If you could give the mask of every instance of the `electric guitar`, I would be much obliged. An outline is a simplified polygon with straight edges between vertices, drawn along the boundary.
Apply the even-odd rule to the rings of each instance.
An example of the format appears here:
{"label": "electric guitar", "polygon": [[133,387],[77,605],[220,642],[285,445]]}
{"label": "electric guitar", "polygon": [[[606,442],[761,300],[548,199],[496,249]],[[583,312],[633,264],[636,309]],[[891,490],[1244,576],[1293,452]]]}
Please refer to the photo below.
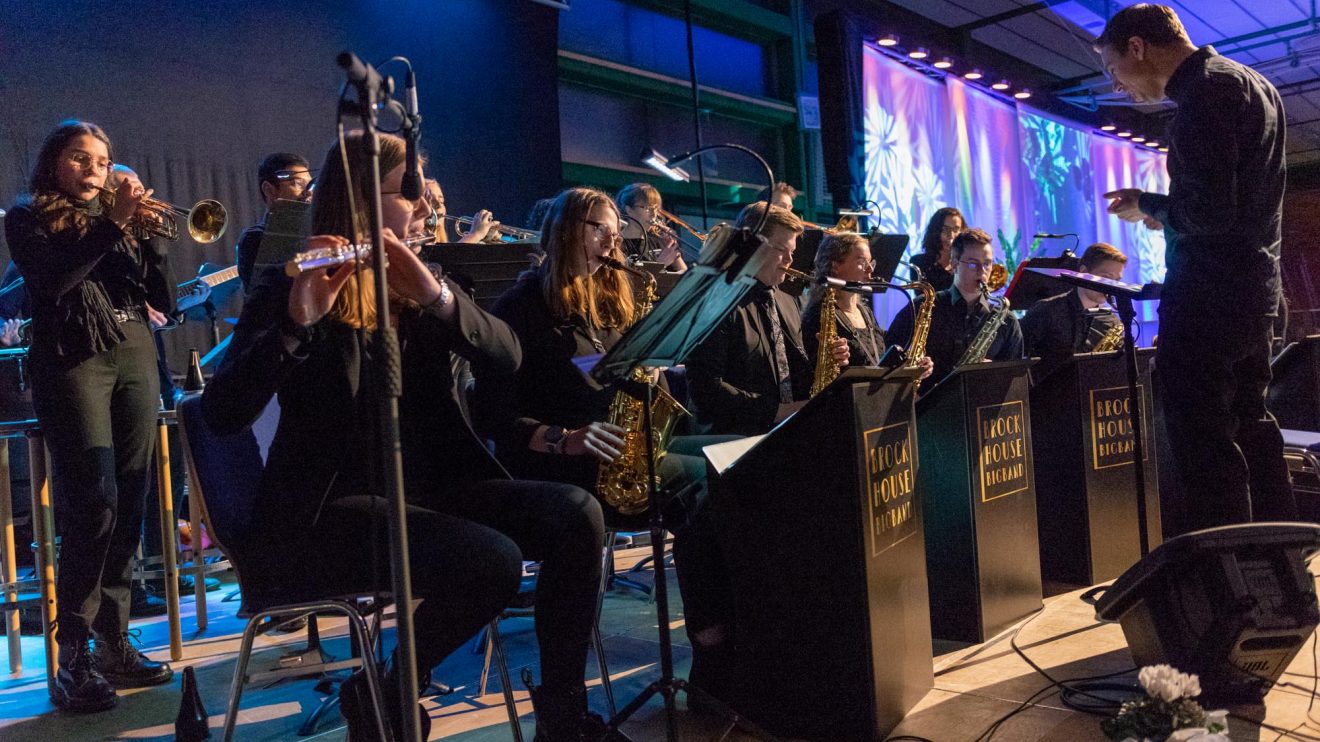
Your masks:
{"label": "electric guitar", "polygon": [[176,309],[169,317],[169,322],[156,330],[164,330],[173,329],[181,323],[185,312],[204,303],[209,299],[212,288],[238,278],[238,266],[234,265],[178,284],[176,296]]}

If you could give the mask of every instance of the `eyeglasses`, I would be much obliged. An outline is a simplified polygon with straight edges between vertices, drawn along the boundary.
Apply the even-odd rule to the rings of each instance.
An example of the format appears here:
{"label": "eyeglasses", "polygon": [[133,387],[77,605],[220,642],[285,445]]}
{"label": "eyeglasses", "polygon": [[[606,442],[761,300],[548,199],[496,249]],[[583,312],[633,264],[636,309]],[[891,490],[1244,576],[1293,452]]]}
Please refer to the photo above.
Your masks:
{"label": "eyeglasses", "polygon": [[858,265],[869,270],[873,270],[876,265],[876,261],[873,259],[863,259],[859,258],[857,261]]}
{"label": "eyeglasses", "polygon": [[945,226],[941,228],[940,233],[942,235],[955,235],[962,231],[962,227],[955,227]]}
{"label": "eyeglasses", "polygon": [[622,239],[621,235],[618,231],[608,229],[609,223],[589,220],[583,220],[583,223],[592,226],[595,234],[600,239],[615,244],[620,243]]}
{"label": "eyeglasses", "polygon": [[984,262],[973,260],[961,260],[960,258],[957,262],[967,266],[975,271],[991,270],[994,264],[992,260]]}
{"label": "eyeglasses", "polygon": [[113,162],[106,158],[95,158],[90,154],[83,152],[75,152],[69,156],[69,161],[75,164],[85,170],[98,170],[108,172],[113,166]]}

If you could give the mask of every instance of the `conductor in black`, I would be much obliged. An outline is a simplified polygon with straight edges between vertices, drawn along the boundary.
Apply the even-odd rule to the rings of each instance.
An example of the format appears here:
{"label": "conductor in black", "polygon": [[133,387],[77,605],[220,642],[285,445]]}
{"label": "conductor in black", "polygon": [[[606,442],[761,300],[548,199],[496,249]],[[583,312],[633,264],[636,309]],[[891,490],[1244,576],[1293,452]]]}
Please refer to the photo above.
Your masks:
{"label": "conductor in black", "polygon": [[1243,522],[1293,520],[1298,516],[1282,452],[1282,439],[1275,419],[1264,408],[1264,394],[1272,375],[1269,366],[1271,330],[1281,291],[1279,262],[1285,170],[1285,114],[1278,91],[1258,72],[1218,54],[1211,46],[1195,47],[1173,9],[1141,3],[1115,13],[1094,45],[1115,90],[1128,93],[1137,104],[1171,99],[1178,107],[1167,129],[1170,187],[1167,195],[1126,188],[1107,193],[1110,214],[1165,232],[1167,274],[1160,305],[1160,330],[1156,361],[1170,447],[1186,495],[1181,507],[1184,531]]}

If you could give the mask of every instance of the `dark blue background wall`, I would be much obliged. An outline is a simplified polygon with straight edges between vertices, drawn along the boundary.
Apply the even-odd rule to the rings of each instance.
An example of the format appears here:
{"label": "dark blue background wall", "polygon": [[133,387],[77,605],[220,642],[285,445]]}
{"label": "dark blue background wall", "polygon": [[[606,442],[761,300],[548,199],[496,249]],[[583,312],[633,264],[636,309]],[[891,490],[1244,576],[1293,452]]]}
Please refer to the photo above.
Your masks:
{"label": "dark blue background wall", "polygon": [[[202,247],[181,240],[175,252],[180,277],[193,274],[201,261],[230,264],[237,234],[259,217],[262,209],[254,168],[265,153],[280,150],[299,151],[318,164],[334,135],[335,99],[342,76],[333,59],[340,50],[351,49],[374,63],[397,53],[409,57],[417,70],[429,174],[441,179],[452,212],[490,208],[500,217],[519,225],[534,199],[556,193],[561,182],[556,58],[559,12],[526,0],[231,0],[227,2],[50,0],[0,3],[0,205],[9,206],[22,191],[42,138],[62,118],[77,117],[103,125],[114,143],[116,159],[135,168],[161,196],[185,207],[202,198],[217,198],[229,208],[233,226],[220,242]],[[175,366],[187,346],[206,347],[203,329],[184,327],[168,340]]]}

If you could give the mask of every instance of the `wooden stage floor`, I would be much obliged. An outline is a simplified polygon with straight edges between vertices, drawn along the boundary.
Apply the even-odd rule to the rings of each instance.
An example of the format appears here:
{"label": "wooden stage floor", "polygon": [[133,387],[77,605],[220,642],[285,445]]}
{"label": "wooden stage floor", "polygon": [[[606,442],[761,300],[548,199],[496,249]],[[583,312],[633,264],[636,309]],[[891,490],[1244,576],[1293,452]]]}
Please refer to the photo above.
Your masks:
{"label": "wooden stage floor", "polygon": [[[1033,661],[1059,679],[1100,675],[1132,668],[1119,626],[1097,623],[1078,590],[1047,598],[1044,610],[1011,631],[982,645],[937,645],[935,687],[893,733],[943,742],[975,741],[992,724],[1050,685],[1010,647],[1010,639]],[[126,692],[115,710],[95,715],[69,715],[54,710],[47,698],[39,637],[24,637],[24,670],[19,676],[0,676],[0,741],[75,742],[98,740],[170,740],[179,698],[179,680],[158,688]],[[456,688],[454,694],[425,701],[434,721],[431,738],[469,742],[512,739],[496,677],[485,696],[476,696],[482,657],[465,648],[447,660],[434,676]],[[616,698],[621,706],[659,674],[654,608],[640,592],[614,591],[605,600],[602,628]],[[192,598],[184,599],[185,659],[174,667],[195,666],[217,740],[243,622],[234,617],[238,602],[218,602],[233,587],[227,584],[222,591],[211,593],[211,623],[204,635],[196,634]],[[237,740],[292,740],[303,716],[321,701],[313,680],[295,680],[270,688],[250,687],[245,693]],[[1273,689],[1263,706],[1234,709],[1245,717],[1295,732],[1283,739],[1320,740],[1320,709],[1308,717],[1315,680],[1314,638],[1282,679],[1292,685]],[[1047,740],[1104,741],[1097,717],[1069,709],[1055,692],[1048,692],[999,727],[992,739],[1020,742]],[[522,666],[535,666],[536,651],[530,619],[512,619],[504,623],[505,644],[514,678]],[[754,739],[738,730],[728,733],[718,724],[689,712],[680,700],[680,726],[685,740]],[[623,729],[636,741],[665,738],[662,706],[655,699]],[[158,660],[168,657],[166,626],[161,618],[133,622],[149,654]],[[259,638],[256,668],[306,641],[304,632],[291,635]],[[1275,740],[1279,734],[1235,718],[1230,724],[1233,742]],[[680,674],[685,674],[690,658],[675,588],[675,655]],[[347,655],[342,622],[324,621],[323,635],[332,653]],[[516,690],[525,738],[531,740],[534,725],[525,689]],[[591,705],[600,712],[605,706],[593,658],[588,667]],[[339,740],[345,737],[337,718],[312,739]],[[1116,680],[1132,680],[1130,672]]]}

